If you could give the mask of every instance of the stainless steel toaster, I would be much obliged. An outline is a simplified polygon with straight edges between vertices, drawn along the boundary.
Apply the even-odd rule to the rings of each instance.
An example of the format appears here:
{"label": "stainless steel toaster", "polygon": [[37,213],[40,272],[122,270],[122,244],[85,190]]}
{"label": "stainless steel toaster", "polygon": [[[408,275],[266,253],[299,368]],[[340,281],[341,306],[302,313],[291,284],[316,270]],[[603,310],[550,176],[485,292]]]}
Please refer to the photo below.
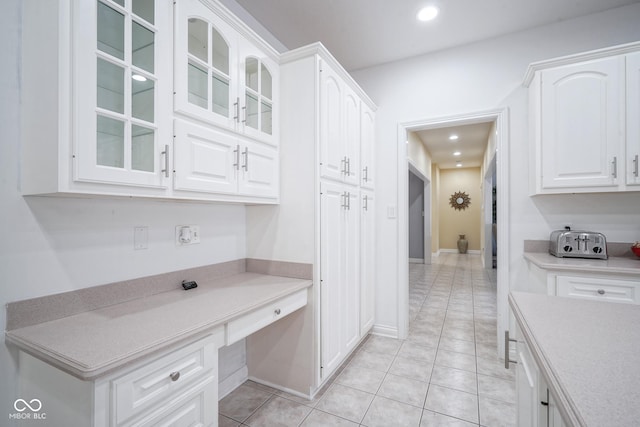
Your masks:
{"label": "stainless steel toaster", "polygon": [[591,258],[594,259],[607,259],[607,248],[605,236],[601,233],[586,231],[574,231],[569,229],[553,231],[550,236],[549,253],[557,257]]}

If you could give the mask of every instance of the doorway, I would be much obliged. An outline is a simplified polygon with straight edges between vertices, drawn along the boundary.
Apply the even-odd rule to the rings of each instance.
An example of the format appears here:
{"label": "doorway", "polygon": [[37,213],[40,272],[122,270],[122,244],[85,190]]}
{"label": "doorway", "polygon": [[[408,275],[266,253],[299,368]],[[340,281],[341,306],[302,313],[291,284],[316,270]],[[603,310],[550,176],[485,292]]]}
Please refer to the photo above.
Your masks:
{"label": "doorway", "polygon": [[408,164],[408,219],[409,262],[414,263],[431,264],[431,257],[432,253],[431,244],[431,195],[430,180],[417,168],[410,161]]}
{"label": "doorway", "polygon": [[[409,307],[408,265],[409,255],[409,237],[408,211],[409,201],[408,174],[409,168],[407,146],[409,132],[460,125],[495,121],[495,148],[487,161],[495,164],[496,178],[495,177],[498,221],[496,228],[497,245],[500,249],[497,253],[497,322],[498,354],[502,354],[504,343],[499,332],[508,329],[508,298],[509,286],[508,255],[509,251],[508,226],[509,221],[508,202],[509,181],[508,176],[508,109],[502,109],[463,115],[434,119],[429,119],[399,124],[397,149],[398,169],[398,251],[397,255],[398,305],[398,337],[404,339],[408,335]],[[484,250],[493,249],[492,245]]]}

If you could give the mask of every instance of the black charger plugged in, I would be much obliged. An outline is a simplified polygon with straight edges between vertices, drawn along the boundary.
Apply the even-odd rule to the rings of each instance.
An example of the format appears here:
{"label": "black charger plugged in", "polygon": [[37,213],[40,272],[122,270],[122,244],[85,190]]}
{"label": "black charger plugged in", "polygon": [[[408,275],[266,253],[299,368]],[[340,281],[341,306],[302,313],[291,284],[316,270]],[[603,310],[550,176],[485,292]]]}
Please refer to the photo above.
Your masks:
{"label": "black charger plugged in", "polygon": [[183,280],[182,283],[182,287],[186,290],[192,289],[197,287],[197,283],[194,281],[187,281]]}

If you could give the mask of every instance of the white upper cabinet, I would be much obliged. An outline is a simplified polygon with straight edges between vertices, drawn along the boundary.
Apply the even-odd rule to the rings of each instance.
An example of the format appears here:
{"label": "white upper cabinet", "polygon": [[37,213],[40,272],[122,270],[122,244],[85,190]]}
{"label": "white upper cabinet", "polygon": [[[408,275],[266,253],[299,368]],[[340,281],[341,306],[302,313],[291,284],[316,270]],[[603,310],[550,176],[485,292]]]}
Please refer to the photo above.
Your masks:
{"label": "white upper cabinet", "polygon": [[222,12],[199,0],[177,0],[175,4],[175,110],[189,117],[219,126],[227,130],[248,136],[272,145],[278,145],[278,118],[277,114],[279,87],[279,73],[276,61],[262,49],[242,35]]}
{"label": "white upper cabinet", "polygon": [[640,144],[638,136],[640,62],[637,51],[640,45],[635,43],[533,64],[531,64],[525,84],[529,85],[532,145],[532,193],[537,194],[633,191],[640,190],[635,184],[639,184],[636,155],[640,152]]}
{"label": "white upper cabinet", "polygon": [[640,52],[626,55],[627,112],[626,121],[627,126],[626,141],[626,185],[640,185],[640,82]]}
{"label": "white upper cabinet", "polygon": [[[169,180],[171,128],[171,51],[164,48],[171,45],[171,6],[161,1],[104,0],[86,1],[75,0],[67,2],[24,1],[23,26],[23,160],[23,194],[59,193],[136,194],[165,195]],[[47,64],[47,73],[42,73],[42,64]]]}
{"label": "white upper cabinet", "polygon": [[620,58],[608,58],[542,71],[541,76],[541,131],[542,145],[541,155],[543,188],[567,188],[589,186],[615,187],[618,182],[617,163],[620,159],[620,110],[619,106],[622,71],[624,64]]}
{"label": "white upper cabinet", "polygon": [[360,151],[360,183],[361,187],[374,190],[375,184],[375,113],[364,103],[361,103],[361,127],[360,136],[361,140]]}

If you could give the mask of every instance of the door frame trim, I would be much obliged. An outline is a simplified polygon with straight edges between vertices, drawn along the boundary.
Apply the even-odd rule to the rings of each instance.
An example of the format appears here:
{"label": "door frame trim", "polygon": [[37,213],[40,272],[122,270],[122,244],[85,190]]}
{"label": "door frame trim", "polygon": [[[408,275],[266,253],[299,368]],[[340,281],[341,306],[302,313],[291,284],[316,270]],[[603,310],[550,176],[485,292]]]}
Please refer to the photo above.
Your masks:
{"label": "door frame trim", "polygon": [[498,355],[503,353],[499,350],[505,346],[498,331],[507,330],[509,326],[508,305],[509,279],[509,169],[509,108],[496,109],[436,118],[430,118],[414,121],[398,123],[397,133],[397,181],[398,185],[397,192],[397,276],[398,289],[397,303],[398,338],[403,339],[407,338],[409,325],[408,242],[408,186],[407,182],[408,166],[408,154],[407,150],[408,132],[429,129],[494,121],[496,125],[496,165],[498,210],[497,215],[499,219],[497,229],[499,251],[497,255],[498,270],[497,279],[497,319]]}

